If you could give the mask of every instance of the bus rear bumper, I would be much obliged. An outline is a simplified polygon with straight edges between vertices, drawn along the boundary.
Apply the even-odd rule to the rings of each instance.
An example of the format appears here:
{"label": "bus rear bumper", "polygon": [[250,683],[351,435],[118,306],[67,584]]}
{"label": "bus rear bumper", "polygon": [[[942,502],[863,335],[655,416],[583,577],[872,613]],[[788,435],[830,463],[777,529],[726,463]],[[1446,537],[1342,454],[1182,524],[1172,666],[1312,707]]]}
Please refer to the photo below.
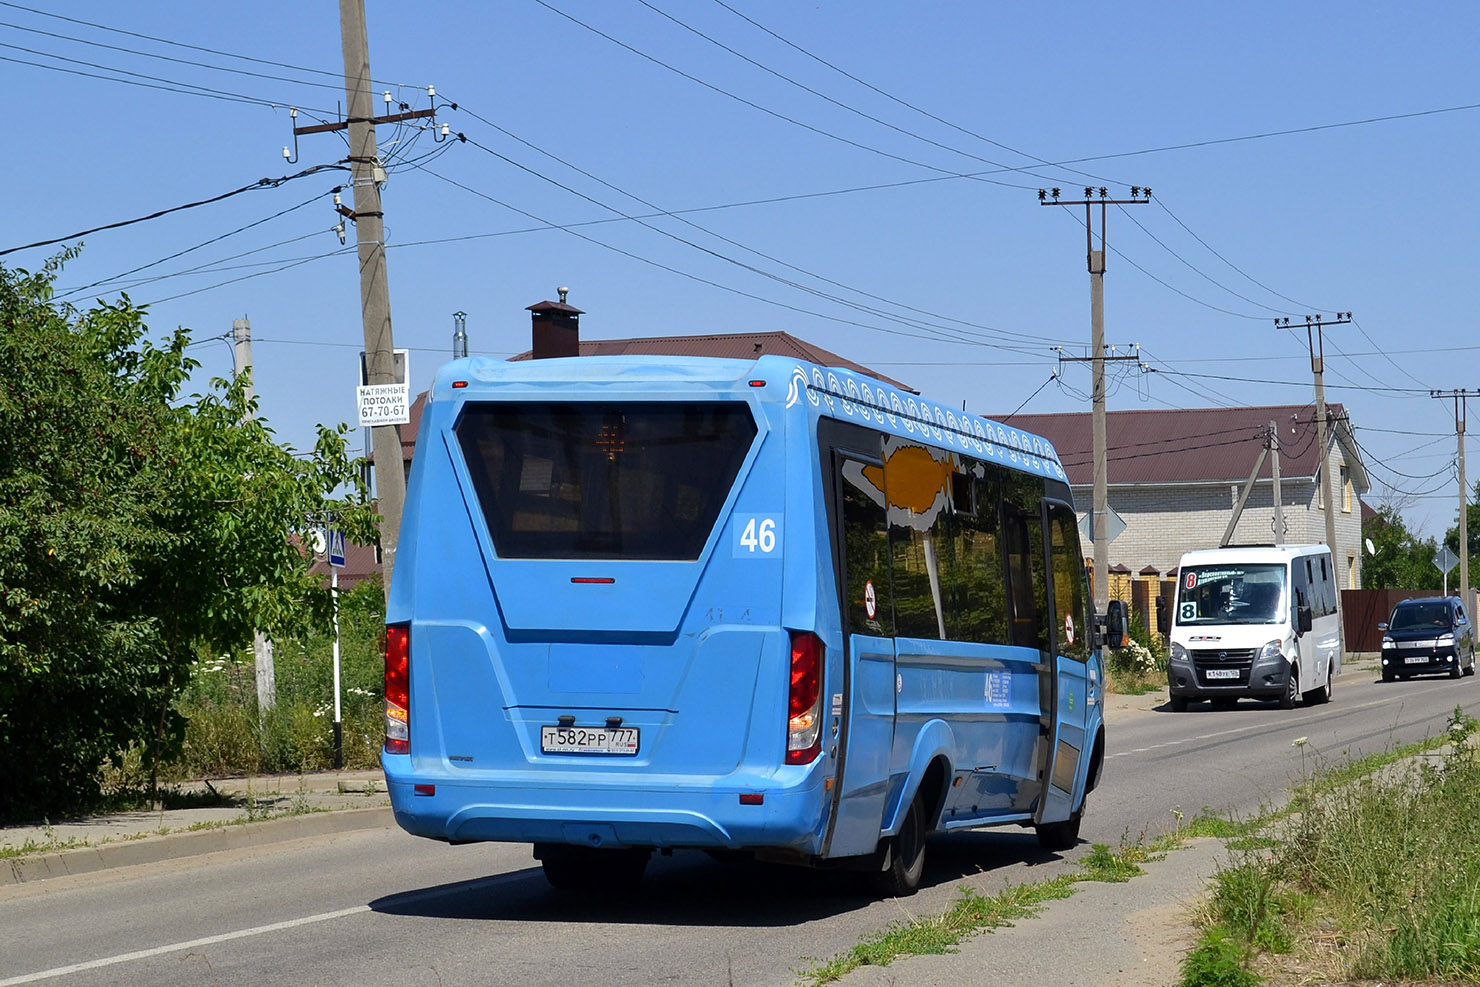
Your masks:
{"label": "bus rear bumper", "polygon": [[568,844],[595,847],[785,848],[808,855],[820,850],[824,803],[820,777],[806,776],[805,783],[792,787],[726,787],[711,785],[659,790],[619,784],[562,787],[500,781],[477,781],[427,775],[397,776],[387,768],[387,783],[396,822],[410,834],[457,843],[485,841]]}

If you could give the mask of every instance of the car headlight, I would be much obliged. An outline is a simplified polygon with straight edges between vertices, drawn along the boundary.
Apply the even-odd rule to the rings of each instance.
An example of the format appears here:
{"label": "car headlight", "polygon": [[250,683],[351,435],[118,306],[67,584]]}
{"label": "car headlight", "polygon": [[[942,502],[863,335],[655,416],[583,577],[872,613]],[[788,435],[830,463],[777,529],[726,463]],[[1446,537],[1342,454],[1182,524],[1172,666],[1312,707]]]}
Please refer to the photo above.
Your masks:
{"label": "car headlight", "polygon": [[1187,662],[1191,659],[1186,648],[1180,644],[1175,642],[1171,644],[1169,652],[1169,660],[1175,662]]}
{"label": "car headlight", "polygon": [[1388,636],[1383,636],[1381,647],[1384,649],[1396,648],[1395,640]]}
{"label": "car headlight", "polygon": [[1454,642],[1454,634],[1451,632],[1447,632],[1438,636],[1437,643],[1441,645],[1452,645]]}
{"label": "car headlight", "polygon": [[1273,661],[1282,658],[1281,640],[1271,640],[1262,646],[1257,656],[1257,660],[1263,662]]}

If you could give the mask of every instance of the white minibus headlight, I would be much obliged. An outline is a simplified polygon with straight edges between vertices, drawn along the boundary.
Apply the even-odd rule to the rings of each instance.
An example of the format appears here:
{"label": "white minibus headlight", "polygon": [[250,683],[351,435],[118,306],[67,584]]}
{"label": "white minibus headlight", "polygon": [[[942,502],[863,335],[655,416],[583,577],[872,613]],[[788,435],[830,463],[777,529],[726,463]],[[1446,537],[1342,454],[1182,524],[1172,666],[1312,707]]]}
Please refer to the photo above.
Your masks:
{"label": "white minibus headlight", "polygon": [[1175,662],[1188,662],[1190,659],[1189,653],[1185,647],[1179,643],[1174,642],[1170,645],[1169,656],[1169,660]]}
{"label": "white minibus headlight", "polygon": [[1282,658],[1282,644],[1280,640],[1271,640],[1262,646],[1258,654],[1257,660],[1266,662],[1276,660]]}

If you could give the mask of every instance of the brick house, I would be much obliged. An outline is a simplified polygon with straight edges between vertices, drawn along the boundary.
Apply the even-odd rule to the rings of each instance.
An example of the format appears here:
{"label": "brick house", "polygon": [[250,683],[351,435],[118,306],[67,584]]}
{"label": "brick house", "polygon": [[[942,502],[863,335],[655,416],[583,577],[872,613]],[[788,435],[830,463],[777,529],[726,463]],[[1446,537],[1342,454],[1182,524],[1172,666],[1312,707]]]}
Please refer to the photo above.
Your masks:
{"label": "brick house", "polygon": [[[1326,542],[1319,473],[1322,462],[1332,471],[1336,537],[1333,556],[1341,588],[1361,588],[1361,498],[1371,485],[1342,404],[1328,404],[1328,447],[1323,458],[1317,447],[1314,404],[1258,407],[1111,411],[1106,414],[1108,505],[1126,524],[1108,547],[1112,596],[1129,599],[1124,587],[1147,582],[1135,596],[1158,595],[1159,585],[1186,550],[1218,546],[1273,421],[1279,436],[1281,497],[1286,543]],[[1092,414],[1013,414],[1011,425],[1042,435],[1053,443],[1069,476],[1077,511],[1084,518],[1092,506],[1093,480]],[[1274,542],[1272,462],[1267,457],[1231,539],[1232,543],[1267,544]]]}

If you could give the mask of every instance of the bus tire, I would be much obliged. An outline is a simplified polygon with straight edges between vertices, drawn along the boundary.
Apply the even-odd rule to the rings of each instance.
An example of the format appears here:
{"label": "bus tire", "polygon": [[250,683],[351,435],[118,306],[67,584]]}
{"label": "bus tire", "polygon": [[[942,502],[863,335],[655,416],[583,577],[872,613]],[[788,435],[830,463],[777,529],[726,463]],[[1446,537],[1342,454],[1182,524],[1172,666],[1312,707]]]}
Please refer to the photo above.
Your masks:
{"label": "bus tire", "polygon": [[1330,702],[1333,693],[1334,661],[1328,665],[1328,672],[1325,684],[1305,696],[1306,705],[1324,704]]}
{"label": "bus tire", "polygon": [[1287,680],[1286,686],[1279,699],[1279,708],[1288,710],[1294,708],[1300,696],[1299,670],[1298,665],[1292,665]]}
{"label": "bus tire", "polygon": [[1184,696],[1171,695],[1169,699],[1170,710],[1177,713],[1186,712],[1188,708],[1188,698]]}
{"label": "bus tire", "polygon": [[1072,814],[1068,820],[1058,822],[1035,825],[1035,831],[1039,845],[1043,850],[1060,851],[1071,849],[1078,843],[1083,811],[1082,809]]}
{"label": "bus tire", "polygon": [[605,849],[553,844],[537,844],[536,849],[546,881],[556,890],[571,892],[592,892],[628,889],[640,882],[650,856],[650,850],[629,848]]}
{"label": "bus tire", "polygon": [[879,870],[874,874],[873,883],[876,890],[886,896],[901,897],[912,895],[918,888],[923,871],[925,852],[925,820],[924,795],[920,792],[911,803],[897,835],[885,841]]}

